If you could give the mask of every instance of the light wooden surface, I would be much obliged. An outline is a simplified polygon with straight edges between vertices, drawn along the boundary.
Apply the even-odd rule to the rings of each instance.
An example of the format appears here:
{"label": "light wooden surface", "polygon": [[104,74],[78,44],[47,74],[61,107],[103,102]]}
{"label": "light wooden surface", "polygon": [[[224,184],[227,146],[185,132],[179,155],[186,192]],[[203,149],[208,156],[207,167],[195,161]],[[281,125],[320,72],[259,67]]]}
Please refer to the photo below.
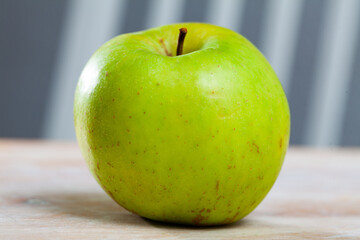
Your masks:
{"label": "light wooden surface", "polygon": [[163,224],[143,219],[124,210],[109,198],[100,188],[90,174],[75,143],[0,140],[0,239],[114,239],[360,239],[360,149],[331,149],[317,150],[298,148],[290,149],[280,176],[272,191],[258,208],[243,220],[228,226],[208,228],[198,228]]}

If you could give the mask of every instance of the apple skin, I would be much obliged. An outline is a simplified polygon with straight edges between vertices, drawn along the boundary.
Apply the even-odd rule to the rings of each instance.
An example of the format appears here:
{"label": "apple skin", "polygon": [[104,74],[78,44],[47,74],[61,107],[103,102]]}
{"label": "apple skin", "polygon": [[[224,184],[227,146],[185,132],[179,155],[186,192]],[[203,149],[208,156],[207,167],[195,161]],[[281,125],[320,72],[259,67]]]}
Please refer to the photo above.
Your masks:
{"label": "apple skin", "polygon": [[[149,219],[175,223],[195,225],[218,225],[232,223],[246,216],[262,201],[273,185],[280,171],[288,145],[290,130],[290,116],[287,100],[277,76],[263,55],[244,37],[230,30],[212,25],[200,23],[180,23],[115,37],[98,49],[86,65],[80,77],[75,95],[74,118],[77,140],[90,170],[103,189],[119,204],[128,210]],[[189,29],[184,44],[184,55],[175,56],[178,34],[181,27]]]}

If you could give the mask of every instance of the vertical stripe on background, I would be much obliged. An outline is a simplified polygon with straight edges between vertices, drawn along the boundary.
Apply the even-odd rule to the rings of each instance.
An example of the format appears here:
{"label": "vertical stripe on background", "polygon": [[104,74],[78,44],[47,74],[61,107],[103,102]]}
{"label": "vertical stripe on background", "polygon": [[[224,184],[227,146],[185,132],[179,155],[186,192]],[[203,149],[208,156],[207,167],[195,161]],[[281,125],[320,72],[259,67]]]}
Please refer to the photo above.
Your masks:
{"label": "vertical stripe on background", "polygon": [[54,69],[57,50],[60,36],[60,32],[63,22],[67,1],[58,1],[36,0],[31,1],[23,0],[11,1],[13,0],[0,0],[0,79],[1,83],[0,90],[0,137],[36,138],[41,136],[41,132],[43,124],[47,98],[51,95],[48,92],[51,83],[49,80]]}
{"label": "vertical stripe on background", "polygon": [[67,139],[72,139],[75,137],[73,123],[73,97],[78,78],[86,62],[96,49],[115,34],[119,16],[123,16],[121,11],[123,1],[113,0],[105,0],[101,1],[91,0],[77,0],[70,2],[62,35],[60,49],[58,53],[57,66],[54,73],[54,82],[50,92],[51,97],[47,107],[47,117],[43,131],[43,136],[48,138]]}
{"label": "vertical stripe on background", "polygon": [[293,64],[296,42],[297,44],[297,33],[299,30],[299,26],[304,0],[273,0],[269,6],[265,21],[263,38],[260,45],[263,46],[263,52],[271,64],[277,74],[279,79],[281,82],[285,92],[288,93],[288,89],[290,85],[290,71]]}
{"label": "vertical stripe on background", "polygon": [[234,31],[238,31],[241,24],[241,17],[243,14],[243,8],[245,4],[245,0],[210,0],[209,7],[206,16],[206,21],[210,23],[230,29]]}
{"label": "vertical stripe on background", "polygon": [[346,105],[346,92],[349,86],[351,74],[351,65],[356,47],[357,31],[359,23],[358,19],[360,1],[356,0],[330,0],[326,18],[326,24],[321,39],[322,44],[320,47],[320,60],[316,66],[316,80],[312,89],[310,99],[311,103],[306,124],[306,138],[304,143],[319,146],[336,145],[340,143],[341,133]]}
{"label": "vertical stripe on background", "polygon": [[[351,81],[347,92],[345,105],[346,107],[346,111],[344,115],[344,119],[342,128],[343,132],[342,131],[341,145],[350,146],[360,146],[360,24],[358,24],[357,33],[357,47],[355,51],[355,57],[351,65],[352,69],[351,76]],[[360,22],[360,14],[355,21]],[[360,12],[360,6],[357,11]]]}
{"label": "vertical stripe on background", "polygon": [[127,0],[125,5],[124,18],[121,25],[119,30],[118,33],[126,33],[138,31],[145,30],[146,22],[148,14],[148,9],[152,2],[153,1],[147,0]]}
{"label": "vertical stripe on background", "polygon": [[263,31],[263,26],[265,18],[266,9],[268,4],[265,0],[246,0],[244,7],[243,14],[241,21],[241,27],[239,32],[252,42],[256,47],[262,51],[262,46],[260,46]]}
{"label": "vertical stripe on background", "polygon": [[179,0],[175,1],[171,0],[153,0],[149,7],[149,11],[146,23],[146,29],[178,22],[180,22],[183,15],[184,5],[185,7],[185,1],[183,0]]}
{"label": "vertical stripe on background", "polygon": [[183,15],[182,21],[185,22],[203,22],[205,21],[206,13],[208,8],[209,2],[208,0],[195,0],[197,1],[191,0],[186,0]]}
{"label": "vertical stripe on background", "polygon": [[314,74],[316,67],[315,65],[318,57],[318,49],[322,43],[318,40],[324,24],[324,14],[327,6],[325,5],[326,1],[322,0],[315,1],[311,0],[306,0],[303,7],[300,26],[299,31],[297,35],[296,52],[295,58],[293,62],[291,77],[291,84],[288,90],[289,102],[291,114],[291,135],[290,144],[304,144],[305,120],[309,105],[314,104],[309,101],[310,93],[314,79]]}

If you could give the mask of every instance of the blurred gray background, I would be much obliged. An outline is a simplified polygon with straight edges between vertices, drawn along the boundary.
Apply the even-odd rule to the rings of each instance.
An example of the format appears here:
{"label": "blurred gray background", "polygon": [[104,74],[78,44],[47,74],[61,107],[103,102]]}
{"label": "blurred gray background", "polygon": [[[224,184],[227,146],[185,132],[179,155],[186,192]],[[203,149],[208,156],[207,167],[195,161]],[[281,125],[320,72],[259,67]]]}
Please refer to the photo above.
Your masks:
{"label": "blurred gray background", "polygon": [[255,44],[264,54],[272,65],[281,81],[289,101],[292,119],[291,144],[321,146],[360,146],[360,0],[66,0],[0,0],[0,137],[13,138],[41,138],[75,140],[72,111],[74,92],[77,80],[84,65],[93,52],[107,40],[119,34],[176,22],[190,21],[207,22],[226,27],[242,34]]}

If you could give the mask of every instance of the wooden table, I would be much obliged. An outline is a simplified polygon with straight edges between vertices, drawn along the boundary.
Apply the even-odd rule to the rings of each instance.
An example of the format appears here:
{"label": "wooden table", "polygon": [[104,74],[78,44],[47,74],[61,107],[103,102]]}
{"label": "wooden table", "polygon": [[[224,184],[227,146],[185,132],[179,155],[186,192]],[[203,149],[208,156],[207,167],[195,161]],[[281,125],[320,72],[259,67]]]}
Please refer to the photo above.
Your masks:
{"label": "wooden table", "polygon": [[164,224],[143,219],[126,211],[110,199],[100,188],[90,174],[75,143],[30,141],[0,140],[0,239],[128,239],[360,239],[360,149],[325,149],[319,150],[303,148],[290,148],[284,166],[276,184],[262,204],[246,218],[232,225],[208,228],[199,228]]}

